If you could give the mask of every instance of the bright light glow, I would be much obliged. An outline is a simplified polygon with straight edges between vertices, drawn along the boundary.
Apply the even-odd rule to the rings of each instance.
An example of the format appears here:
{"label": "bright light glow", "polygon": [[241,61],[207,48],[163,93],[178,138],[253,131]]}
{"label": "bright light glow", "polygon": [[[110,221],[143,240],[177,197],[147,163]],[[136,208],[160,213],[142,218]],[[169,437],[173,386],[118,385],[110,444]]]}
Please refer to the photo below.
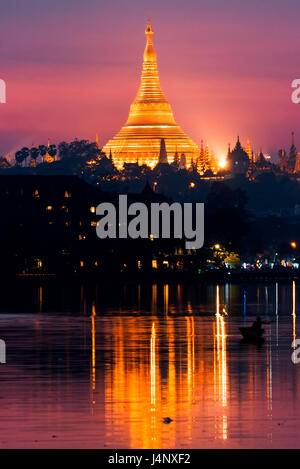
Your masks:
{"label": "bright light glow", "polygon": [[297,247],[297,243],[293,241],[293,242],[290,243],[292,248],[296,248]]}
{"label": "bright light glow", "polygon": [[219,169],[220,168],[225,168],[227,166],[227,162],[226,158],[221,158],[218,162]]}

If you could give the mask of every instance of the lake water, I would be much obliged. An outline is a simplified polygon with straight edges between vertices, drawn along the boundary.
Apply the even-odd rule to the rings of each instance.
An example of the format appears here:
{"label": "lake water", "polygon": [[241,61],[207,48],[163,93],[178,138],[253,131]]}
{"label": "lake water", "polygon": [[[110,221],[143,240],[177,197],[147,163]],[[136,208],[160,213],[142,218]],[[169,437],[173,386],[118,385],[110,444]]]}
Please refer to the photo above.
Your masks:
{"label": "lake water", "polygon": [[[300,333],[297,320],[300,288],[295,282],[281,284],[213,285],[153,285],[65,287],[54,285],[42,286],[27,284],[12,294],[13,288],[1,291],[0,336],[6,343],[6,364],[0,364],[0,447],[6,448],[262,448],[300,447],[300,365],[293,364],[291,343]],[[258,314],[272,323],[265,326],[265,342],[260,345],[241,342],[238,327],[251,322]]]}

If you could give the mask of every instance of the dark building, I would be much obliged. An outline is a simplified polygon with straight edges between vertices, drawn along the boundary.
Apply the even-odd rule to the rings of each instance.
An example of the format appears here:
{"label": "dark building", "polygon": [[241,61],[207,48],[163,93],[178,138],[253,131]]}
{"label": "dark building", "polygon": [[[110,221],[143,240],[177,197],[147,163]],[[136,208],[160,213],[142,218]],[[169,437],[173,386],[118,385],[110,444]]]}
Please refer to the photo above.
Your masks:
{"label": "dark building", "polygon": [[[81,273],[93,273],[105,276],[141,270],[159,269],[163,265],[176,269],[183,253],[184,240],[156,239],[117,239],[99,239],[96,234],[96,228],[99,218],[96,214],[96,207],[102,202],[110,202],[118,207],[118,194],[106,193],[74,176],[0,175],[0,202],[1,230],[0,235],[1,245],[1,271],[3,276],[23,275],[27,276],[42,275],[77,275]],[[161,195],[155,194],[147,183],[142,193],[128,195],[128,204],[139,201],[148,205],[153,202],[159,203],[167,200]]]}
{"label": "dark building", "polygon": [[246,176],[249,166],[249,159],[248,155],[241,145],[238,136],[236,145],[234,149],[228,154],[229,170],[233,176]]}

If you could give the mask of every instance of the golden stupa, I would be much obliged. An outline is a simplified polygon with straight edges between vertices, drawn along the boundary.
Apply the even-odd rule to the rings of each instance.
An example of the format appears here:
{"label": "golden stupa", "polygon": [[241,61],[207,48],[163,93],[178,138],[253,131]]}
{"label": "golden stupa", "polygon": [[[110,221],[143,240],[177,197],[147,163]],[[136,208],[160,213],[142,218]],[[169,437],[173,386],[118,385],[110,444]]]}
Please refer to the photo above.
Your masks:
{"label": "golden stupa", "polygon": [[143,68],[140,87],[135,100],[131,106],[127,122],[113,138],[107,142],[103,149],[106,154],[111,154],[115,165],[119,168],[123,167],[124,163],[134,163],[145,164],[153,168],[158,162],[160,149],[161,139],[165,140],[166,149],[169,163],[173,161],[175,152],[180,154],[185,153],[187,165],[191,163],[192,159],[196,159],[199,155],[199,148],[183,131],[176,123],[172,111],[171,107],[161,90],[160,86],[156,55],[152,41],[153,31],[149,20],[145,33],[147,40],[144,56]]}

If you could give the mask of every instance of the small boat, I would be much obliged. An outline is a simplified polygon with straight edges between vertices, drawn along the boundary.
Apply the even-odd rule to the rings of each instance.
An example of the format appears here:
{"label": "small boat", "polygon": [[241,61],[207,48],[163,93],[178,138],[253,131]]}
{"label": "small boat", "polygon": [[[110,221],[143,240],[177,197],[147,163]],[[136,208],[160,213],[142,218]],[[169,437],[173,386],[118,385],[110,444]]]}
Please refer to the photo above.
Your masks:
{"label": "small boat", "polygon": [[262,337],[264,333],[264,329],[261,328],[259,329],[255,327],[240,327],[239,329],[244,339],[250,341],[259,341],[263,339]]}

